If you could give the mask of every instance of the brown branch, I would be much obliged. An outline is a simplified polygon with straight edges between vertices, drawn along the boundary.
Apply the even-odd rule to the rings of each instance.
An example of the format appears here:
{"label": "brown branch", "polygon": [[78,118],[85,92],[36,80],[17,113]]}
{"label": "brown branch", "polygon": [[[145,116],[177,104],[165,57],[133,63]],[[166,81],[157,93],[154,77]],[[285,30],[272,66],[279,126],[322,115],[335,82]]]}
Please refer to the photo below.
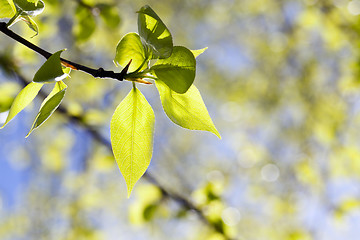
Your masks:
{"label": "brown branch", "polygon": [[[224,229],[217,227],[216,223],[212,223],[205,215],[202,209],[196,206],[190,201],[185,197],[173,192],[169,190],[160,183],[157,180],[154,176],[147,172],[145,172],[144,177],[150,182],[159,188],[164,198],[172,199],[174,201],[187,211],[191,211],[195,213],[203,223],[216,232],[222,235],[225,240],[233,240],[222,230]],[[108,139],[104,138],[101,133],[92,127],[91,125],[87,124],[83,116],[75,116],[70,113],[66,107],[62,103],[59,107],[56,112],[59,113],[66,118],[72,123],[83,127],[91,136],[95,140],[107,148],[112,153],[112,148],[111,144]],[[12,71],[23,86],[26,86],[29,82],[13,67]],[[39,95],[41,98],[45,99],[47,95],[43,90],[40,90]],[[9,66],[4,67],[8,71],[10,71]]]}
{"label": "brown branch", "polygon": [[[127,73],[127,71],[131,62],[131,60],[128,64],[120,73],[116,73],[112,71],[108,71],[103,69],[104,68],[94,69],[86,66],[70,61],[66,59],[60,58],[61,61],[64,66],[72,68],[72,69],[82,71],[91,75],[96,78],[110,78],[122,81]],[[0,22],[0,31],[2,32],[9,37],[22,44],[41,55],[47,59],[52,55],[51,53],[33,44],[20,36],[9,29],[8,28],[5,22]]]}

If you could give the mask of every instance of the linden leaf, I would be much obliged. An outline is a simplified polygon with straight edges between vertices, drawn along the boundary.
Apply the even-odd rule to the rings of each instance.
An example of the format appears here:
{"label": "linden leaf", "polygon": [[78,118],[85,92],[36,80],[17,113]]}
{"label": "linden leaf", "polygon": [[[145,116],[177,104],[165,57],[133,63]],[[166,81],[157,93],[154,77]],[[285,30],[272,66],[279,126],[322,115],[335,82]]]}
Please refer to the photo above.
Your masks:
{"label": "linden leaf", "polygon": [[163,108],[168,117],[176,124],[182,127],[192,130],[201,130],[208,131],[213,133],[221,139],[220,135],[213,123],[205,105],[199,91],[193,84],[186,93],[182,94],[177,93],[169,88],[164,82],[158,80],[155,81],[157,89],[158,89]]}
{"label": "linden leaf", "polygon": [[1,128],[5,127],[8,123],[11,120],[20,112],[27,106],[28,106],[37,95],[43,85],[38,83],[31,82],[24,88],[19,93],[14,100],[9,111],[9,113],[6,120],[4,124]]}
{"label": "linden leaf", "polygon": [[151,107],[141,92],[135,87],[131,91],[119,105],[114,113],[111,122],[110,133],[111,131],[111,142],[114,155],[120,170],[125,180],[127,187],[128,198],[129,197],[135,184],[145,172],[149,165],[151,160],[153,148],[153,137],[155,117]]}
{"label": "linden leaf", "polygon": [[174,91],[180,93],[185,93],[193,83],[195,78],[196,68],[196,61],[194,56],[192,52],[186,48],[179,46],[174,46],[172,55],[168,58],[158,60],[151,68],[155,75],[159,79],[165,83]]}
{"label": "linden leaf", "polygon": [[148,50],[146,51],[150,56],[148,57],[154,59],[159,58],[168,58],[172,54],[173,46],[172,36],[169,30],[156,13],[147,5],[143,7],[138,11],[138,31],[140,36],[143,40],[146,49]]}
{"label": "linden leaf", "polygon": [[67,88],[66,84],[61,81],[60,81],[55,84],[54,88],[47,98],[44,99],[43,103],[42,103],[38,114],[35,119],[33,124],[29,132],[26,137],[28,137],[32,132],[33,131],[42,125],[53,113],[58,107],[62,101],[64,97]]}
{"label": "linden leaf", "polygon": [[139,68],[141,68],[138,70],[142,70],[146,68],[147,66],[145,63],[146,58],[145,57],[145,51],[140,39],[139,35],[136,33],[128,33],[121,39],[117,46],[116,51],[116,55],[114,60],[115,64],[124,67],[132,60],[128,70],[129,72],[133,72]]}

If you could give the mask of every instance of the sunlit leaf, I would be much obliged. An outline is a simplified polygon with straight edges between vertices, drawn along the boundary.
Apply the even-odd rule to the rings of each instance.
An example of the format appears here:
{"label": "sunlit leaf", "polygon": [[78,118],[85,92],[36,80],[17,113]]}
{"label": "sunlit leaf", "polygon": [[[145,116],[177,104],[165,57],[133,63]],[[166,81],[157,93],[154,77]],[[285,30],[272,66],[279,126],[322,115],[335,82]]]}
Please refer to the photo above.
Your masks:
{"label": "sunlit leaf", "polygon": [[8,0],[0,0],[0,18],[9,18],[13,17],[13,16],[15,12],[14,5],[13,7],[13,2]]}
{"label": "sunlit leaf", "polygon": [[196,50],[190,50],[193,54],[195,58],[196,58],[203,53],[209,48],[207,47],[204,48]]}
{"label": "sunlit leaf", "polygon": [[14,82],[2,82],[4,83],[0,83],[0,113],[7,111],[9,111],[13,102],[14,102],[16,96],[19,92],[19,85]]}
{"label": "sunlit leaf", "polygon": [[28,137],[32,132],[33,131],[42,125],[53,113],[58,107],[63,99],[66,91],[67,87],[62,81],[56,83],[53,90],[43,102],[41,105],[38,115],[37,115],[33,124],[29,132],[26,137]]}
{"label": "sunlit leaf", "polygon": [[172,54],[169,58],[163,59],[158,60],[151,68],[156,76],[170,87],[174,91],[180,93],[185,93],[189,88],[192,84],[195,78],[196,66],[196,61],[194,56],[192,52],[186,48],[181,46],[175,46]]}
{"label": "sunlit leaf", "polygon": [[13,0],[13,1],[18,12],[21,12],[21,15],[24,15],[35,16],[41,13],[44,9],[45,5],[43,1],[39,0]]}
{"label": "sunlit leaf", "polygon": [[68,75],[67,74],[63,72],[60,57],[61,52],[65,50],[60,50],[52,55],[40,68],[36,73],[34,77],[33,82],[48,82],[46,83],[58,81],[64,78],[64,74]]}
{"label": "sunlit leaf", "polygon": [[11,107],[8,115],[6,120],[4,124],[1,128],[5,127],[6,124],[11,120],[28,105],[31,103],[31,102],[36,96],[40,90],[43,85],[38,83],[31,82],[23,89],[20,92],[16,97]]}
{"label": "sunlit leaf", "polygon": [[141,70],[147,67],[147,66],[148,65],[144,64],[145,58],[145,52],[139,36],[137,33],[128,33],[121,39],[117,46],[116,51],[116,55],[114,60],[115,64],[125,67],[129,62],[131,60],[132,60],[131,64],[130,64],[128,72],[132,72],[136,70],[142,65],[143,65],[140,70]]}
{"label": "sunlit leaf", "polygon": [[38,35],[38,27],[36,23],[31,17],[27,16],[20,17],[22,18],[25,22],[31,30],[32,29],[36,34],[34,36]]}
{"label": "sunlit leaf", "polygon": [[120,170],[125,179],[127,186],[128,198],[135,184],[145,172],[149,165],[152,156],[153,144],[153,137],[155,117],[151,107],[141,92],[136,87],[135,86],[122,102],[118,106],[111,120],[111,141],[114,155]]}
{"label": "sunlit leaf", "polygon": [[208,131],[213,133],[220,138],[222,138],[213,123],[208,113],[207,109],[197,88],[193,84],[185,94],[179,94],[173,91],[162,81],[158,80],[159,81],[155,81],[157,88],[159,92],[163,108],[168,117],[176,124],[182,127],[192,130],[201,130]]}
{"label": "sunlit leaf", "polygon": [[149,58],[166,58],[170,56],[172,52],[173,48],[173,44],[172,37],[170,32],[166,26],[155,12],[147,5],[143,7],[138,11],[138,30],[140,35],[143,40],[145,45],[148,48],[146,53],[150,54]]}

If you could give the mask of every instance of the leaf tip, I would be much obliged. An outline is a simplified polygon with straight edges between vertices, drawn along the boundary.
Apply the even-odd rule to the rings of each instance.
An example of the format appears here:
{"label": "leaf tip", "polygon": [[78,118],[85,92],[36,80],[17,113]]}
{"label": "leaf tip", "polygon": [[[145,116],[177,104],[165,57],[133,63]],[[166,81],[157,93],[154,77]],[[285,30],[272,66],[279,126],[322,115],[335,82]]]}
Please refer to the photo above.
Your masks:
{"label": "leaf tip", "polygon": [[131,195],[132,189],[128,188],[127,193],[127,199],[129,199]]}
{"label": "leaf tip", "polygon": [[221,140],[222,138],[219,132],[217,130],[214,134]]}
{"label": "leaf tip", "polygon": [[28,131],[30,132],[25,136],[25,139],[29,137],[32,132],[32,130]]}

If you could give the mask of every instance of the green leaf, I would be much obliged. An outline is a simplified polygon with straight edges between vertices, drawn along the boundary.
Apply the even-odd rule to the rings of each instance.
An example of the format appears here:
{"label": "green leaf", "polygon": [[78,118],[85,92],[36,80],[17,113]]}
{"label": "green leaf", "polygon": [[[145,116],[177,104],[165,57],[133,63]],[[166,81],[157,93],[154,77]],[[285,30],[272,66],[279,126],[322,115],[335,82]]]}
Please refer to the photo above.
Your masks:
{"label": "green leaf", "polygon": [[13,0],[14,3],[17,11],[22,13],[20,14],[23,15],[35,16],[41,13],[44,9],[45,5],[43,1],[39,0]]}
{"label": "green leaf", "polygon": [[31,17],[27,16],[22,16],[21,19],[25,21],[25,22],[28,26],[31,29],[36,33],[33,37],[37,35],[38,35],[38,27],[36,23]]}
{"label": "green leaf", "polygon": [[0,0],[0,18],[11,18],[13,16],[15,12],[15,8],[12,1],[8,0]]}
{"label": "green leaf", "polygon": [[149,165],[152,156],[153,146],[153,137],[155,117],[151,107],[141,92],[136,87],[135,86],[122,102],[118,106],[112,118],[110,130],[111,134],[111,141],[114,155],[127,186],[128,198],[135,184],[145,172]]}
{"label": "green leaf", "polygon": [[52,55],[40,68],[36,73],[34,77],[33,82],[44,82],[48,83],[57,81],[61,80],[66,76],[62,69],[62,67],[60,57],[61,52],[65,50],[60,50]]}
{"label": "green leaf", "polygon": [[196,66],[196,61],[194,56],[192,52],[186,48],[179,46],[174,46],[172,55],[168,58],[158,60],[151,68],[158,79],[159,79],[168,85],[173,91],[180,93],[185,93],[189,88],[192,84],[195,78]]}
{"label": "green leaf", "polygon": [[163,108],[168,117],[176,124],[182,127],[192,130],[201,130],[208,131],[213,133],[221,139],[220,135],[213,123],[208,113],[207,109],[197,88],[193,84],[185,94],[179,94],[173,91],[162,81],[158,80],[159,81],[155,81],[157,88],[159,92]]}
{"label": "green leaf", "polygon": [[43,102],[41,105],[38,115],[37,115],[33,124],[29,132],[26,137],[28,137],[32,132],[33,131],[42,125],[53,113],[58,107],[63,99],[67,88],[66,83],[65,85],[62,81],[58,81],[55,85],[54,89],[52,91],[48,96]]}
{"label": "green leaf", "polygon": [[133,72],[138,69],[142,64],[143,66],[138,70],[142,70],[146,68],[147,66],[148,65],[144,64],[145,60],[145,51],[141,42],[139,35],[136,33],[128,33],[122,38],[118,44],[116,49],[116,53],[114,61],[116,65],[121,65],[119,66],[125,67],[129,62],[132,58],[132,61],[129,67],[129,72]]}
{"label": "green leaf", "polygon": [[116,7],[111,6],[107,4],[97,4],[99,5],[95,5],[100,9],[100,16],[107,26],[113,29],[117,28],[119,25],[121,21],[121,19],[118,12]]}
{"label": "green leaf", "polygon": [[74,26],[73,31],[77,41],[83,42],[89,39],[96,29],[96,22],[94,16],[90,10],[83,7],[79,6],[76,11],[75,17],[77,21],[76,20],[76,25]]}
{"label": "green leaf", "polygon": [[165,58],[169,57],[172,53],[173,48],[173,44],[172,37],[170,32],[166,26],[155,12],[147,5],[143,7],[138,11],[138,30],[140,35],[144,42],[144,44],[147,49],[147,54],[149,54],[149,58],[155,59],[158,58]]}
{"label": "green leaf", "polygon": [[208,47],[206,47],[201,49],[195,50],[190,50],[193,54],[195,58],[196,58],[208,49]]}
{"label": "green leaf", "polygon": [[4,124],[1,128],[5,127],[8,123],[11,120],[20,112],[27,106],[29,105],[31,101],[35,98],[38,93],[43,85],[38,83],[31,82],[23,89],[20,92],[16,97],[11,107],[8,115],[6,120]]}

